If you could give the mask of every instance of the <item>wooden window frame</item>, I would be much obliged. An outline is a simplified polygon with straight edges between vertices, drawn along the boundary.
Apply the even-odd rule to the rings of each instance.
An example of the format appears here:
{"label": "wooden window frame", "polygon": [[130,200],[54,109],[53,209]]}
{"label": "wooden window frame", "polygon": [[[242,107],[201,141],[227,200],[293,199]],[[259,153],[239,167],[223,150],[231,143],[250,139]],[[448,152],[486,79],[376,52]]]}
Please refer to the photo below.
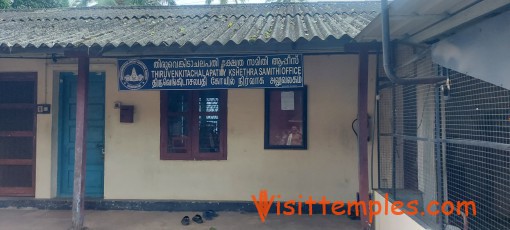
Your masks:
{"label": "wooden window frame", "polygon": [[30,81],[34,82],[34,103],[32,104],[21,103],[5,104],[0,104],[0,108],[9,108],[18,109],[29,108],[33,109],[33,129],[30,131],[0,131],[0,137],[32,137],[33,144],[32,159],[0,159],[0,165],[32,165],[32,187],[0,187],[0,196],[24,196],[31,197],[35,196],[36,172],[36,138],[37,116],[36,108],[37,102],[37,73],[33,72],[0,72],[0,82],[5,81]]}
{"label": "wooden window frame", "polygon": [[177,112],[172,114],[186,116],[189,120],[187,123],[189,135],[189,138],[183,141],[185,146],[189,146],[186,153],[171,153],[167,151],[168,145],[168,119],[171,114],[168,111],[168,91],[160,91],[160,160],[227,160],[227,106],[228,94],[227,90],[218,90],[220,94],[219,108],[219,112],[214,112],[214,114],[218,114],[220,123],[219,148],[219,152],[199,152],[199,116],[202,114],[209,114],[206,112],[199,112],[198,107],[199,96],[201,90],[189,90],[185,92],[190,100],[189,104],[190,106],[187,112]]}
{"label": "wooden window frame", "polygon": [[[264,141],[264,149],[275,149],[298,150],[307,150],[308,148],[307,141],[308,143],[307,114],[308,109],[307,104],[308,104],[307,93],[307,86],[297,88],[285,88],[265,89],[265,118]],[[270,112],[271,104],[271,93],[276,91],[280,92],[285,91],[302,91],[302,106],[301,104],[302,112],[301,116],[302,118],[302,145],[275,145],[270,143],[271,117],[271,110]]]}

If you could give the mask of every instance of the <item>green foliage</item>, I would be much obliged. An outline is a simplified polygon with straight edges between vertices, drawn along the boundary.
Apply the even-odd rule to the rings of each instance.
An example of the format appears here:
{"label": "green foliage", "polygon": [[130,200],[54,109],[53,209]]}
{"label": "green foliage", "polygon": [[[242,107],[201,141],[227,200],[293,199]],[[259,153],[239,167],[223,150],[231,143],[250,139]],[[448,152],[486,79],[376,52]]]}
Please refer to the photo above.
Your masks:
{"label": "green foliage", "polygon": [[[134,6],[132,5],[139,6],[152,6],[171,5],[175,5],[175,1],[173,0],[159,1],[161,0],[97,0],[98,6]],[[87,0],[79,0],[82,2],[79,6],[86,6]]]}
{"label": "green foliage", "polygon": [[10,0],[0,0],[0,9],[5,9],[10,8]]}
{"label": "green foliage", "polygon": [[[245,0],[230,0],[231,1],[235,4],[243,4],[247,1]],[[219,4],[223,5],[225,4],[229,4],[229,0],[223,0],[219,0]],[[207,5],[211,5],[215,0],[206,0],[205,3]]]}
{"label": "green foliage", "polygon": [[70,5],[69,4],[68,0],[14,0],[12,4],[13,9],[14,8],[50,8],[63,7],[67,7]]}
{"label": "green foliage", "polygon": [[88,0],[74,0],[70,5],[70,6],[75,7],[86,7],[88,2]]}
{"label": "green foliage", "polygon": [[116,1],[114,0],[98,0],[97,2],[98,4],[96,5],[103,6],[116,6],[118,5]]}
{"label": "green foliage", "polygon": [[[130,5],[149,6],[172,5],[176,5],[175,0],[97,0],[98,6],[126,6]],[[12,8],[47,8],[66,7],[70,6],[69,4],[69,0],[14,0],[12,4]],[[86,7],[90,0],[71,0],[71,6],[76,7]],[[0,9],[9,8],[11,5],[9,0],[0,0]]]}
{"label": "green foliage", "polygon": [[159,1],[155,0],[131,0],[131,5],[161,5],[161,3]]}

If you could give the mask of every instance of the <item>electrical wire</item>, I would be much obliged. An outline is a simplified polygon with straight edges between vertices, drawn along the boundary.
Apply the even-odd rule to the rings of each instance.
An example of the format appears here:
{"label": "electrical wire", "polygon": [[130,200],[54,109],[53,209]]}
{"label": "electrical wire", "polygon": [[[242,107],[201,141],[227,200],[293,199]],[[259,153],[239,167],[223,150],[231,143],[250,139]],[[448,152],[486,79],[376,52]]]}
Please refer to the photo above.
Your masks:
{"label": "electrical wire", "polygon": [[358,136],[358,134],[355,129],[354,125],[355,123],[358,119],[356,119],[358,118],[354,119],[351,125],[351,127],[353,131],[356,136],[357,138]]}

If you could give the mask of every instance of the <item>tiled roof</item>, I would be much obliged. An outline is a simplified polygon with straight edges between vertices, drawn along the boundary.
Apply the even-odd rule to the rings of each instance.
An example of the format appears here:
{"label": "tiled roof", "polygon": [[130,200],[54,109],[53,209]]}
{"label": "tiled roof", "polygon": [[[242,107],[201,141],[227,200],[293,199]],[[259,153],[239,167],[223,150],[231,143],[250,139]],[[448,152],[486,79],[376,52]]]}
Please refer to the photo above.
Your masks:
{"label": "tiled roof", "polygon": [[295,42],[299,40],[325,40],[331,38],[340,39],[346,36],[353,38],[378,14],[379,2],[330,2],[326,3],[260,4],[197,6],[155,7],[76,8],[66,8],[35,10],[0,11],[0,46],[6,48],[18,47],[45,48],[110,46],[157,45],[155,46],[186,45],[206,45],[249,42],[288,41]]}

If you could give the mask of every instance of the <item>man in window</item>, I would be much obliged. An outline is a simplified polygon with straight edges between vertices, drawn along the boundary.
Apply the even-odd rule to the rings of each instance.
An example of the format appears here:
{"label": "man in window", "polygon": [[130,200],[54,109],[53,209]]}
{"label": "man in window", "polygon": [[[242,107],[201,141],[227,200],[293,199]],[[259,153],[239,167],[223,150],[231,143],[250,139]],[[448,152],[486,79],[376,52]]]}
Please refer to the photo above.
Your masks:
{"label": "man in window", "polygon": [[285,135],[283,135],[281,142],[282,145],[302,145],[302,134],[296,125],[292,125],[290,129],[290,130],[287,131]]}

